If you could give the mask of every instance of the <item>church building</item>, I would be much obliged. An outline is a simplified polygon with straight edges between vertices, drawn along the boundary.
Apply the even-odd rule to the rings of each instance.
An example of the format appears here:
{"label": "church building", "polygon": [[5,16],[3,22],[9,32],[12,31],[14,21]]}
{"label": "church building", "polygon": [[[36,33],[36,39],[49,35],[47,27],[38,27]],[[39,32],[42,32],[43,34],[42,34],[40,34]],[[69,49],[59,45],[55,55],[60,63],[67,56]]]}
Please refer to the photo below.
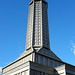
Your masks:
{"label": "church building", "polygon": [[44,0],[31,0],[31,2],[29,4],[29,11],[28,22],[27,33],[26,44],[26,48],[22,55],[15,61],[10,64],[9,64],[2,69],[2,75],[75,75],[75,66],[69,64],[64,62],[56,55],[52,52],[50,48],[49,35],[48,17],[48,3]]}

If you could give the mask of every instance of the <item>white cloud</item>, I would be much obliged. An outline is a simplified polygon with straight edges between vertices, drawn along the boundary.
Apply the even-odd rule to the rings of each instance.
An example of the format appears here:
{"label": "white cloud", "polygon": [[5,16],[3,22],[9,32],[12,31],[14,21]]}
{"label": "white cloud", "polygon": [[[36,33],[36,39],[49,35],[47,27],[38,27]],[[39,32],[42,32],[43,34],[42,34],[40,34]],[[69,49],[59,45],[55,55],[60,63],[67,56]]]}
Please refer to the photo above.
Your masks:
{"label": "white cloud", "polygon": [[75,56],[75,43],[72,42],[72,46],[71,50]]}
{"label": "white cloud", "polygon": [[2,71],[2,67],[0,67],[0,74]]}
{"label": "white cloud", "polygon": [[75,49],[73,52],[74,56],[75,54]]}

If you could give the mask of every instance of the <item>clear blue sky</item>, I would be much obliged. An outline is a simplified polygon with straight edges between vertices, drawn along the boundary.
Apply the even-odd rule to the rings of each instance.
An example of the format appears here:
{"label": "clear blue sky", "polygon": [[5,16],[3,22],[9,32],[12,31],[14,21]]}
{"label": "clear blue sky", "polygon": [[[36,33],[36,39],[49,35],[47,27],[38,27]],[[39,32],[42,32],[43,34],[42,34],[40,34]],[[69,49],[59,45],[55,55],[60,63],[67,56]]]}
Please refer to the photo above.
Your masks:
{"label": "clear blue sky", "polygon": [[[29,5],[28,5],[31,0],[0,0],[0,67],[3,67],[15,60],[22,54],[25,49],[26,37],[27,28],[28,16]],[[48,3],[48,15],[49,21],[50,43],[51,50],[65,62],[69,63],[70,64],[75,65],[75,0],[46,0]]]}

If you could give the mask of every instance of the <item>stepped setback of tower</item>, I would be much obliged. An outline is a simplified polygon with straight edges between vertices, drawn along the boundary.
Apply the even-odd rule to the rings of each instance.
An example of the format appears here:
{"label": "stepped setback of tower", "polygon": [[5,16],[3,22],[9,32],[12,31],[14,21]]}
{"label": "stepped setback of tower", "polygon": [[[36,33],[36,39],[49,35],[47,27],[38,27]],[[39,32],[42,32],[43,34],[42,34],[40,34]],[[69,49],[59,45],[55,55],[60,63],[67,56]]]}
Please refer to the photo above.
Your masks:
{"label": "stepped setback of tower", "polygon": [[58,57],[50,50],[49,35],[48,19],[48,3],[44,0],[32,0],[29,4],[29,11],[28,22],[27,33],[26,44],[26,48],[22,55],[15,61],[10,64],[9,64],[2,69],[2,75],[68,75],[70,74],[75,75],[75,66],[73,66],[64,62]]}
{"label": "stepped setback of tower", "polygon": [[[26,53],[27,52],[28,54],[29,50],[31,52],[32,51],[39,52],[45,55],[49,55],[48,56],[57,60],[60,60],[61,61],[50,49],[49,37],[49,33],[48,20],[48,10],[47,12],[48,5],[46,1],[44,0],[32,0],[29,4],[29,9],[28,24],[27,33],[26,46],[26,50],[19,58],[23,57]],[[45,51],[46,53],[47,54],[44,53]]]}

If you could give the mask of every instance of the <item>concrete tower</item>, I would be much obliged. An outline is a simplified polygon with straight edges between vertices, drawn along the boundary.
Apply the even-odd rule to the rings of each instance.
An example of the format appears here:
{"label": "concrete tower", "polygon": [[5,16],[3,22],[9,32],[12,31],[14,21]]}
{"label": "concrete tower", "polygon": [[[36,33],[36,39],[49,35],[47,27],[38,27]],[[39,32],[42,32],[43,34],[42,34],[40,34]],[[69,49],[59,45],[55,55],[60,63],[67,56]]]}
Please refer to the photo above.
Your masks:
{"label": "concrete tower", "polygon": [[15,61],[10,64],[9,64],[2,69],[2,75],[68,75],[70,74],[75,75],[75,66],[70,65],[66,63],[65,63],[50,50],[49,37],[48,21],[48,10],[47,12],[48,5],[46,1],[44,0],[32,0],[29,4],[29,11],[28,22],[27,35],[26,44],[26,48],[22,55]]}
{"label": "concrete tower", "polygon": [[32,0],[29,4],[29,11],[28,22],[27,33],[26,46],[26,50],[25,51],[18,59],[24,56],[25,56],[26,52],[27,54],[33,52],[34,52],[35,55],[33,57],[34,60],[33,60],[35,63],[36,56],[35,52],[39,52],[45,55],[49,55],[48,56],[57,60],[60,60],[61,61],[50,49],[49,37],[49,33],[48,20],[48,12],[47,8],[48,10],[48,5],[46,1],[44,0]]}
{"label": "concrete tower", "polygon": [[49,45],[50,47],[49,42],[49,38],[48,23],[48,17],[47,10],[48,6],[46,1],[44,0],[32,0],[29,4],[29,11],[28,24],[27,35],[26,46],[26,50],[30,50],[28,49],[33,48],[36,50],[37,50],[44,47],[49,49],[50,48]]}

